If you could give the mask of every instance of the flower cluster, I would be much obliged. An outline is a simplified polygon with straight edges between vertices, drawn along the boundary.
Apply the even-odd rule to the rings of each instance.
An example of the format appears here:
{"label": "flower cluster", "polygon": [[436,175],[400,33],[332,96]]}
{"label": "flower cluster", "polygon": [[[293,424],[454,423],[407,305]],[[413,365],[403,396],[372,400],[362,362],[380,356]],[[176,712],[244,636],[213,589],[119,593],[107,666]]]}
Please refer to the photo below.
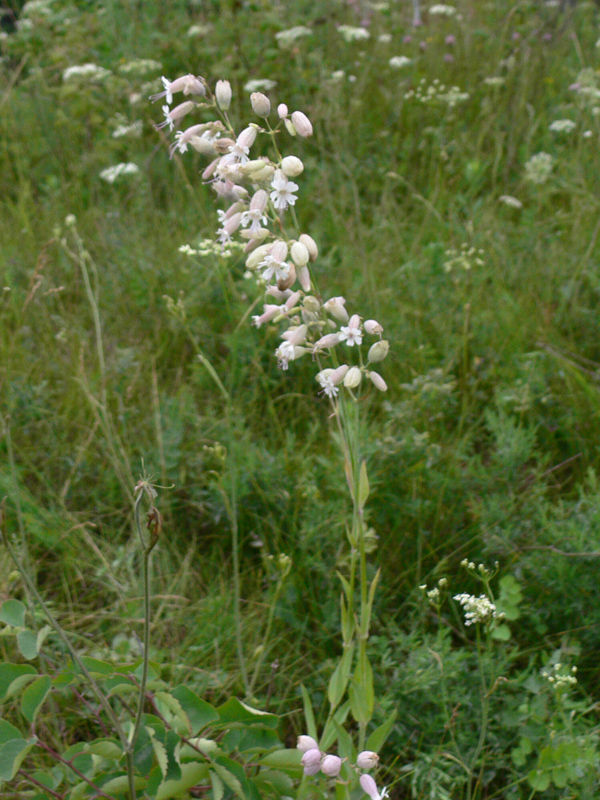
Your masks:
{"label": "flower cluster", "polygon": [[[306,776],[314,776],[320,773],[329,778],[337,778],[340,774],[344,760],[338,756],[321,752],[315,739],[307,735],[303,735],[298,738],[297,748],[303,753],[301,762]],[[363,751],[358,754],[356,764],[351,766],[358,772],[363,772],[359,780],[362,790],[373,800],[382,800],[388,796],[387,788],[383,788],[380,793],[374,779],[369,774],[363,774],[377,767],[379,760],[378,754],[372,751]]]}
{"label": "flower cluster", "polygon": [[454,596],[454,600],[458,601],[463,606],[465,613],[465,625],[469,625],[485,622],[498,617],[495,604],[491,602],[485,594],[478,597],[464,593]]}
{"label": "flower cluster", "polygon": [[[352,392],[366,379],[382,392],[388,389],[384,379],[372,366],[386,359],[390,344],[382,338],[383,328],[378,322],[347,311],[345,298],[338,295],[325,300],[319,296],[314,280],[314,265],[319,255],[318,245],[309,234],[298,230],[294,210],[301,188],[296,181],[304,170],[304,163],[295,155],[282,155],[275,143],[278,132],[287,131],[292,137],[309,138],[314,131],[309,119],[300,109],[290,112],[283,102],[273,112],[269,98],[258,90],[250,95],[252,110],[261,123],[251,122],[239,132],[234,131],[228,116],[233,92],[228,81],[219,79],[213,93],[204,79],[189,74],[171,81],[163,77],[163,91],[150,99],[164,99],[164,121],[158,127],[176,128],[170,154],[186,153],[190,147],[208,158],[210,162],[201,175],[226,206],[217,212],[219,225],[213,247],[201,247],[200,254],[241,247],[245,255],[246,273],[265,294],[263,311],[252,318],[256,328],[272,323],[286,326],[275,353],[280,369],[288,369],[290,362],[311,355],[320,368],[316,377],[323,394],[333,401],[342,386]],[[184,118],[197,109],[211,109],[221,117],[181,128]],[[252,151],[259,135],[272,138],[275,156],[254,155]],[[173,107],[174,95],[184,94],[184,101]],[[324,367],[323,358],[329,358],[333,366]],[[199,251],[187,247],[184,252],[191,255]],[[275,126],[271,126],[270,117],[277,117]],[[289,233],[286,224],[295,230]]]}
{"label": "flower cluster", "polygon": [[538,185],[544,184],[550,178],[554,164],[554,160],[553,156],[544,152],[540,152],[532,156],[525,164],[525,179],[531,183]]}
{"label": "flower cluster", "polygon": [[575,675],[577,671],[577,666],[572,666],[570,670],[560,663],[556,663],[550,670],[544,670],[541,675],[557,690],[563,690],[578,683]]}
{"label": "flower cluster", "polygon": [[484,266],[485,264],[482,258],[484,251],[473,246],[463,243],[459,250],[451,249],[447,250],[445,254],[446,258],[444,262],[444,271],[448,273],[457,270],[461,270],[468,272],[472,270],[474,266]]}
{"label": "flower cluster", "polygon": [[457,86],[447,87],[438,80],[440,79],[434,79],[432,83],[428,86],[425,78],[422,78],[416,88],[410,90],[405,93],[404,98],[409,100],[413,98],[424,104],[435,103],[445,104],[449,109],[453,109],[457,104],[467,101],[470,97],[469,93],[464,92]]}
{"label": "flower cluster", "polygon": [[569,133],[573,131],[576,127],[576,123],[574,121],[567,119],[560,119],[552,122],[549,126],[549,130],[555,132],[562,132]]}

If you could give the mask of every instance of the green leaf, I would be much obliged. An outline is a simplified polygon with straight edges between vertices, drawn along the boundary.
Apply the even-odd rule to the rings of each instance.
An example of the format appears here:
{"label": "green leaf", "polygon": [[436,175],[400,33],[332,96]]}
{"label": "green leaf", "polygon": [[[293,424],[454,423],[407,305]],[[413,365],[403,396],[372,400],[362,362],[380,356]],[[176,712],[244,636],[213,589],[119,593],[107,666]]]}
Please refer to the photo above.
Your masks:
{"label": "green leaf", "polygon": [[219,721],[219,714],[214,707],[202,699],[194,692],[183,684],[174,689],[171,693],[180,703],[190,722],[192,731],[192,735],[196,735],[204,728],[211,724]]}
{"label": "green leaf", "polygon": [[213,800],[222,800],[224,793],[224,785],[217,773],[210,771],[210,777],[213,793]]}
{"label": "green leaf", "polygon": [[360,652],[358,663],[352,680],[350,685],[349,696],[353,716],[358,723],[365,725],[371,720],[374,707],[374,699],[373,676],[372,668],[366,654]]}
{"label": "green leaf", "polygon": [[330,705],[334,708],[338,706],[342,699],[346,690],[350,676],[352,666],[354,651],[354,646],[344,648],[344,653],[331,676],[328,689],[328,697]]}
{"label": "green leaf", "polygon": [[[127,773],[115,777],[109,780],[101,786],[103,792],[108,795],[129,794],[129,781]],[[140,776],[134,776],[134,785],[136,790],[141,791],[147,787],[148,780]]]}
{"label": "green leaf", "polygon": [[52,626],[46,625],[39,630],[37,634],[36,648],[38,655],[40,651],[48,635],[48,634],[52,632]]}
{"label": "green leaf", "polygon": [[296,769],[301,767],[302,752],[297,749],[281,749],[273,752],[267,755],[260,760],[260,765],[267,767],[271,767],[279,769]]}
{"label": "green leaf", "polygon": [[7,663],[2,663],[0,666],[0,701],[6,697],[12,684],[16,679],[26,675],[38,675],[37,671],[32,666],[28,665]]}
{"label": "green leaf", "polygon": [[301,690],[302,695],[307,734],[318,741],[318,734],[311,700],[306,688],[302,683]]}
{"label": "green leaf", "polygon": [[32,660],[37,657],[38,653],[37,648],[37,635],[32,631],[28,629],[20,631],[17,635],[17,641],[19,649],[23,657],[27,660]]}
{"label": "green leaf", "polygon": [[[82,656],[81,661],[91,674],[108,675],[113,675],[116,670],[114,665],[109,662],[98,659],[88,656]],[[79,671],[78,665],[73,665],[76,670]]]}
{"label": "green leaf", "polygon": [[26,607],[21,601],[14,599],[10,599],[1,604],[0,611],[0,621],[4,622],[13,627],[24,627],[25,621]]}
{"label": "green leaf", "polygon": [[292,797],[294,793],[294,781],[290,776],[283,772],[276,770],[267,769],[254,776],[252,780],[259,792],[261,797],[270,796],[277,798]]}
{"label": "green leaf", "polygon": [[197,762],[192,762],[181,765],[181,778],[178,780],[169,780],[161,782],[156,793],[156,800],[170,800],[171,798],[182,797],[192,787],[202,781],[208,779],[209,773],[208,765]]}
{"label": "green leaf", "polygon": [[50,676],[45,675],[38,678],[26,688],[21,699],[21,710],[26,719],[32,724],[34,723],[36,716],[51,688],[52,682]]}
{"label": "green leaf", "polygon": [[151,742],[158,764],[163,776],[166,777],[168,770],[168,758],[166,748],[164,744],[154,737],[152,737]]}
{"label": "green leaf", "polygon": [[124,752],[118,741],[114,739],[98,739],[85,744],[85,752],[111,760],[119,760],[124,754]]}
{"label": "green leaf", "polygon": [[550,775],[546,772],[540,772],[534,769],[528,774],[527,779],[532,788],[537,791],[540,792],[546,791],[550,784]]}
{"label": "green leaf", "polygon": [[32,674],[27,674],[20,677],[14,680],[11,684],[6,695],[7,700],[13,697],[18,696],[23,689],[37,677],[37,673]]}
{"label": "green leaf", "polygon": [[327,751],[335,740],[337,736],[337,731],[338,725],[343,725],[345,722],[350,710],[350,701],[348,700],[338,708],[333,717],[334,718],[330,718],[323,731],[320,743],[320,747],[323,751]]}
{"label": "green leaf", "polygon": [[26,740],[19,738],[4,742],[0,747],[0,780],[12,780],[19,769],[23,760],[28,753],[35,745],[37,740],[33,738]]}
{"label": "green leaf", "polygon": [[242,800],[246,800],[246,798],[241,783],[237,777],[225,767],[215,761],[212,766],[214,770],[224,783],[226,785]]}
{"label": "green leaf", "polygon": [[398,712],[395,709],[386,720],[370,734],[366,742],[365,749],[375,752],[379,752],[387,739],[393,727]]}
{"label": "green leaf", "polygon": [[216,709],[219,715],[221,725],[242,724],[259,724],[266,727],[277,728],[279,723],[278,716],[253,708],[235,698],[231,698]]}
{"label": "green leaf", "polygon": [[367,472],[366,462],[363,458],[360,469],[358,496],[358,507],[363,509],[369,496],[370,490]]}
{"label": "green leaf", "polygon": [[161,691],[155,693],[154,698],[160,713],[169,723],[173,727],[181,734],[186,735],[191,735],[192,731],[190,722],[179,700],[168,692]]}
{"label": "green leaf", "polygon": [[22,733],[14,726],[7,721],[0,719],[0,745],[14,739],[22,739]]}
{"label": "green leaf", "polygon": [[508,641],[511,637],[511,631],[508,625],[504,624],[500,624],[493,629],[491,635],[493,639],[500,641]]}

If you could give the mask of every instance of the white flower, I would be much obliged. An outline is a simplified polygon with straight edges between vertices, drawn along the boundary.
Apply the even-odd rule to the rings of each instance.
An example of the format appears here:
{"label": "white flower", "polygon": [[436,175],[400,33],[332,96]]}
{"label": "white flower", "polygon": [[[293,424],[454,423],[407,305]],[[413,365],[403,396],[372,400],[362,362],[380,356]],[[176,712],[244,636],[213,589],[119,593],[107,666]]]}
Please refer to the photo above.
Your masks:
{"label": "white flower", "polygon": [[190,74],[186,74],[170,82],[164,75],[161,79],[165,90],[148,98],[153,101],[165,97],[165,101],[169,106],[173,101],[173,93],[182,92],[186,96],[191,95],[204,96],[206,92],[203,82],[198,78]]}
{"label": "white flower", "polygon": [[333,382],[332,375],[334,371],[333,369],[325,369],[317,374],[316,379],[322,388],[322,393],[331,398],[337,396],[339,389]]}
{"label": "white flower", "polygon": [[515,208],[523,208],[523,203],[519,199],[513,196],[507,195],[503,195],[498,198],[500,202],[501,202],[508,206]]}
{"label": "white flower", "polygon": [[275,37],[280,47],[285,48],[290,47],[298,39],[307,36],[312,35],[312,30],[305,26],[299,25],[286,30],[281,31],[275,34]]}
{"label": "white flower", "polygon": [[284,211],[290,205],[294,205],[298,197],[292,193],[300,187],[294,182],[289,180],[282,170],[276,170],[271,186],[273,190],[270,194],[271,199],[276,209]]}
{"label": "white flower", "polygon": [[358,345],[362,344],[362,331],[360,323],[360,317],[356,314],[351,317],[347,326],[341,326],[339,334],[340,341],[345,341],[348,346],[354,346],[354,344]]}
{"label": "white flower", "polygon": [[374,779],[369,775],[365,774],[360,776],[360,785],[364,792],[373,800],[383,800],[383,798],[389,797],[387,789],[383,788],[380,794]]}
{"label": "white flower", "polygon": [[388,63],[391,67],[396,68],[401,68],[408,65],[412,63],[411,59],[403,55],[395,56],[390,59]]}
{"label": "white flower", "polygon": [[506,81],[505,77],[499,76],[491,76],[484,78],[483,83],[489,86],[496,87],[503,85]]}
{"label": "white flower", "polygon": [[337,30],[343,37],[346,42],[351,42],[359,40],[365,40],[370,38],[369,31],[361,27],[354,27],[346,25],[340,25]]}
{"label": "white flower", "polygon": [[469,626],[473,624],[487,621],[488,619],[497,617],[496,607],[485,594],[477,597],[464,593],[455,596],[453,598],[463,606],[465,613],[465,625]]}
{"label": "white flower", "polygon": [[86,63],[86,64],[69,67],[63,71],[62,76],[64,82],[68,82],[73,80],[84,79],[93,82],[98,82],[103,80],[112,74],[110,70],[104,68],[93,63]]}
{"label": "white flower", "polygon": [[130,137],[134,138],[138,138],[142,135],[143,124],[141,120],[140,121],[136,121],[130,124],[121,124],[113,131],[112,136],[114,138]]}
{"label": "white flower", "polygon": [[112,184],[121,176],[139,173],[139,167],[133,163],[119,163],[119,164],[106,168],[98,174],[100,178]]}
{"label": "white flower", "polygon": [[571,120],[567,119],[560,119],[552,122],[549,126],[549,130],[555,132],[561,132],[570,133],[576,127],[576,123]]}
{"label": "white flower", "polygon": [[244,90],[250,93],[260,91],[269,91],[275,88],[278,82],[270,79],[254,79],[247,82],[244,86]]}
{"label": "white flower", "polygon": [[118,70],[120,74],[140,77],[152,72],[156,72],[161,70],[162,66],[161,62],[151,59],[135,59],[124,64],[119,65]]}
{"label": "white flower", "polygon": [[435,4],[429,8],[429,14],[432,15],[448,16],[452,16],[456,14],[456,8],[450,5],[440,4]]}
{"label": "white flower", "polygon": [[390,43],[392,40],[392,35],[388,33],[383,33],[378,36],[378,41],[384,44]]}
{"label": "white flower", "polygon": [[544,152],[540,152],[532,156],[525,164],[525,178],[532,183],[540,185],[546,182],[550,177],[554,163],[554,159],[551,155]]}

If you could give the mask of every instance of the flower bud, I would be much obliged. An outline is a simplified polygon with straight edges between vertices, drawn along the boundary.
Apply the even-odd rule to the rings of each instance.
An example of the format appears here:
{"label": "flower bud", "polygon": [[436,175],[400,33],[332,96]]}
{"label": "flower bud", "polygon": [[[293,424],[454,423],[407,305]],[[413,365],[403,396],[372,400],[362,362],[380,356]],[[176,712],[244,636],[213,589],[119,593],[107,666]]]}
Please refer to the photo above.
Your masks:
{"label": "flower bud", "polygon": [[337,777],[340,772],[342,764],[342,759],[334,755],[325,755],[321,762],[321,772],[328,777]]}
{"label": "flower bud", "polygon": [[298,135],[304,138],[312,136],[313,132],[313,128],[311,123],[307,116],[302,111],[296,111],[292,113],[291,120],[294,127]]}
{"label": "flower bud", "polygon": [[381,796],[377,788],[375,781],[371,776],[367,774],[363,774],[360,778],[360,783],[361,787],[366,794],[373,800],[381,800]]}
{"label": "flower bud", "polygon": [[310,295],[304,297],[303,303],[303,307],[308,311],[317,314],[320,310],[321,306],[317,298]]}
{"label": "flower bud", "polygon": [[314,351],[317,351],[321,349],[328,349],[334,347],[340,343],[339,334],[327,334],[319,339],[314,346]]}
{"label": "flower bud", "polygon": [[286,104],[283,103],[278,105],[277,110],[278,115],[280,119],[285,119],[288,115],[288,108]]}
{"label": "flower bud", "polygon": [[300,234],[299,241],[304,244],[307,248],[309,253],[309,257],[311,262],[315,262],[318,256],[318,248],[316,243],[310,235],[306,234]]}
{"label": "flower bud", "polygon": [[344,380],[345,376],[349,370],[349,365],[341,365],[332,371],[330,377],[334,385],[338,385]]}
{"label": "flower bud", "polygon": [[379,762],[379,758],[378,754],[372,751],[363,751],[358,755],[357,760],[357,765],[360,769],[365,770],[369,770],[375,768]]}
{"label": "flower bud", "polygon": [[383,331],[383,327],[376,321],[371,319],[364,322],[364,328],[367,333],[371,335],[380,335]]}
{"label": "flower bud", "polygon": [[334,317],[337,321],[344,323],[348,323],[349,317],[345,307],[345,298],[339,296],[331,298],[325,303],[323,307],[327,313]]}
{"label": "flower bud", "polygon": [[243,173],[254,179],[254,174],[261,171],[265,167],[266,163],[264,160],[259,158],[248,161],[242,165],[242,169]]}
{"label": "flower bud", "polygon": [[264,167],[258,171],[253,173],[251,177],[253,181],[270,181],[274,174],[275,170],[274,166],[265,162]]}
{"label": "flower bud", "polygon": [[257,129],[252,126],[248,126],[240,133],[237,139],[236,144],[241,146],[250,148],[253,144],[256,138],[257,134]]}
{"label": "flower bud", "polygon": [[299,267],[297,271],[298,280],[302,289],[306,292],[310,291],[311,287],[310,273],[308,267],[304,265]]}
{"label": "flower bud", "polygon": [[303,162],[295,156],[288,156],[283,158],[281,164],[281,168],[283,172],[287,177],[292,178],[299,176],[304,170]]}
{"label": "flower bud", "polygon": [[368,361],[373,363],[383,361],[387,357],[389,350],[389,342],[386,340],[380,340],[372,345],[368,353]]}
{"label": "flower bud", "polygon": [[221,137],[213,142],[215,149],[220,153],[227,153],[231,147],[235,146],[235,141],[228,137]]}
{"label": "flower bud", "polygon": [[268,255],[271,245],[269,244],[265,244],[258,247],[250,254],[246,260],[246,267],[251,270],[256,268],[264,259],[266,255]]}
{"label": "flower bud", "polygon": [[295,328],[290,329],[282,334],[282,338],[294,345],[301,345],[305,343],[308,329],[306,324],[303,324]]}
{"label": "flower bud", "polygon": [[291,256],[296,266],[304,266],[308,263],[309,259],[309,254],[308,250],[304,244],[298,241],[291,245]]}
{"label": "flower bud", "polygon": [[302,735],[298,737],[297,743],[297,747],[303,754],[310,750],[314,749],[318,750],[319,748],[318,744],[315,739],[307,735]]}
{"label": "flower bud", "polygon": [[297,132],[292,122],[289,118],[285,118],[284,120],[285,126],[287,130],[290,135],[295,137],[297,134]]}
{"label": "flower bud", "polygon": [[387,385],[381,375],[373,371],[367,372],[367,376],[372,382],[377,389],[383,392],[387,391]]}
{"label": "flower bud", "polygon": [[[349,369],[344,378],[344,384],[348,389],[352,389],[357,388],[360,384],[362,380],[362,373],[359,367],[354,366]],[[366,768],[362,767],[364,769]]]}
{"label": "flower bud", "polygon": [[270,254],[276,262],[282,262],[286,259],[288,252],[288,247],[287,243],[282,240],[276,240],[271,247],[271,251]]}
{"label": "flower bud", "polygon": [[222,111],[227,111],[230,107],[232,96],[232,89],[228,80],[219,80],[216,85],[215,92],[216,100],[217,104]]}
{"label": "flower bud", "polygon": [[268,201],[268,195],[266,191],[262,189],[258,189],[254,194],[251,200],[250,205],[250,211],[254,211],[258,212],[262,214],[266,208]]}
{"label": "flower bud", "polygon": [[265,118],[269,116],[271,108],[271,104],[269,98],[261,92],[253,92],[250,99],[253,110],[256,115],[262,118]]}
{"label": "flower bud", "polygon": [[317,748],[306,750],[301,760],[301,763],[304,769],[304,774],[310,776],[315,775],[321,770],[321,753]]}
{"label": "flower bud", "polygon": [[286,311],[289,311],[296,306],[301,296],[301,292],[297,291],[290,294],[285,303]]}

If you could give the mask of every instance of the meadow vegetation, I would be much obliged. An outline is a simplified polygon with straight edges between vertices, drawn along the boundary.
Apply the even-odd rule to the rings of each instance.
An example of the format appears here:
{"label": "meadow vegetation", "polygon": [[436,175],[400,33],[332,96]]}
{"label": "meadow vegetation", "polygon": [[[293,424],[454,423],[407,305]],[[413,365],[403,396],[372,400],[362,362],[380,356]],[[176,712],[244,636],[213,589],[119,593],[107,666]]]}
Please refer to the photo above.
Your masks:
{"label": "meadow vegetation", "polygon": [[[211,0],[29,0],[10,0],[0,19],[0,598],[0,792],[6,800],[65,798],[352,798],[364,797],[427,800],[598,798],[599,771],[600,527],[600,12],[595,4],[467,0],[422,6],[422,24],[415,27],[409,0]],[[368,379],[366,335],[360,387],[340,382],[338,397],[310,352],[281,368],[281,317],[250,324],[263,309],[265,280],[248,268],[239,227],[229,245],[215,210],[229,208],[202,174],[211,160],[192,146],[184,153],[162,121],[161,80],[201,75],[204,94],[174,97],[199,102],[175,130],[222,117],[224,137],[253,123],[278,133],[260,133],[250,158],[294,155],[303,161],[293,210],[271,195],[269,234],[291,243],[307,232],[318,246],[310,290],[320,301],[307,326],[333,332],[320,302],[344,296],[350,314],[380,323],[391,350],[378,369],[386,382]],[[305,113],[313,129],[287,130],[278,107]],[[256,91],[271,100],[268,118],[257,111]],[[327,757],[309,764],[312,740]],[[216,90],[218,80],[230,82],[231,100]]]}

